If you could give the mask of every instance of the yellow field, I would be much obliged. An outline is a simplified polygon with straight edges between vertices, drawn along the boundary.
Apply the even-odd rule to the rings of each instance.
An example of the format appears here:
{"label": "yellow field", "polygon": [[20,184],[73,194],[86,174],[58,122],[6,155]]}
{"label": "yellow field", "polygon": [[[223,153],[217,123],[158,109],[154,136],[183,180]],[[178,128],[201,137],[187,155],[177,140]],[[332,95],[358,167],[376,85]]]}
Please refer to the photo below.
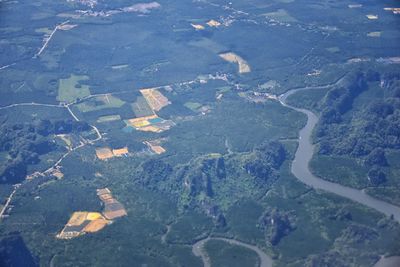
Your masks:
{"label": "yellow field", "polygon": [[104,217],[99,213],[97,212],[89,212],[86,217],[87,220],[89,220],[93,221],[99,219]]}
{"label": "yellow field", "polygon": [[141,120],[143,121],[139,121],[132,123],[132,126],[136,127],[134,128],[139,128],[150,125],[150,124],[151,123],[146,120]]}
{"label": "yellow field", "polygon": [[158,116],[154,114],[154,115],[147,116],[131,119],[128,120],[129,124],[131,124],[133,127],[136,123],[137,124],[143,121],[149,121],[147,120],[158,118]]}
{"label": "yellow field", "polygon": [[99,231],[104,228],[104,227],[110,223],[110,222],[102,217],[101,219],[98,219],[91,222],[85,227],[83,231],[89,233],[93,233]]}
{"label": "yellow field", "polygon": [[67,224],[73,226],[78,226],[82,224],[86,219],[88,212],[74,212],[70,219],[69,220]]}
{"label": "yellow field", "polygon": [[224,53],[219,55],[221,58],[229,62],[233,63],[237,63],[239,67],[239,73],[247,73],[251,71],[250,67],[244,59],[234,53],[230,52],[226,53]]}

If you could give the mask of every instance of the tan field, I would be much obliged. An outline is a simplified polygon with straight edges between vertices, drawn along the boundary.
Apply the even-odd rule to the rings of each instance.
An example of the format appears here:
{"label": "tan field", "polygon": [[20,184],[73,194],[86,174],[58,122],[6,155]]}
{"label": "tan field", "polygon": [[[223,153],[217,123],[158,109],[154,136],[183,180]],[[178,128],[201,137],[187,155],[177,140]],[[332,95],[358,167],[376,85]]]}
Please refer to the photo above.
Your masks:
{"label": "tan field", "polygon": [[159,142],[146,141],[142,143],[146,144],[154,153],[159,154],[165,153],[167,151],[161,146],[160,146]]}
{"label": "tan field", "polygon": [[147,116],[138,118],[130,119],[128,121],[130,125],[136,128],[145,126],[149,124],[148,121],[146,125],[146,123],[149,119],[153,119],[158,118],[158,116],[154,114],[154,115]]}
{"label": "tan field", "polygon": [[222,24],[221,23],[217,21],[212,19],[213,20],[208,21],[206,24],[211,27],[218,27]]}
{"label": "tan field", "polygon": [[64,176],[64,175],[60,170],[56,170],[51,174],[54,176],[58,179],[62,179]]}
{"label": "tan field", "polygon": [[114,156],[118,157],[123,156],[128,154],[129,152],[127,147],[123,147],[125,148],[115,149],[113,149],[112,152]]}
{"label": "tan field", "polygon": [[69,220],[67,224],[67,225],[76,226],[81,225],[86,219],[88,212],[74,212],[70,219]]}
{"label": "tan field", "polygon": [[62,24],[64,25],[59,25],[57,28],[61,30],[68,31],[66,30],[70,30],[76,27],[77,26],[79,25],[75,24]]}
{"label": "tan field", "polygon": [[100,149],[96,149],[96,153],[97,157],[101,160],[105,160],[113,157],[114,156],[112,150],[109,148],[98,148]]}
{"label": "tan field", "polygon": [[191,24],[192,27],[197,30],[203,30],[206,28],[202,25],[198,24]]}
{"label": "tan field", "polygon": [[106,194],[99,195],[99,198],[104,202],[105,202],[110,199],[113,199],[111,194],[108,193]]}
{"label": "tan field", "polygon": [[107,188],[103,188],[105,189],[98,189],[97,192],[98,197],[99,196],[105,194],[111,194],[111,191]]}
{"label": "tan field", "polygon": [[127,214],[125,210],[126,209],[120,209],[122,210],[111,211],[105,212],[104,215],[108,220],[112,220],[119,217],[126,216]]}
{"label": "tan field", "polygon": [[226,53],[224,53],[219,55],[221,58],[229,62],[233,63],[237,63],[239,67],[239,73],[247,73],[251,71],[250,67],[244,59],[234,53],[230,52]]}
{"label": "tan field", "polygon": [[88,212],[84,211],[74,212],[60,233],[55,237],[62,239],[70,239],[82,235],[86,233],[93,233],[99,231],[112,222],[112,219],[128,215],[123,205],[113,198],[111,192],[108,188],[97,189],[97,194],[103,202],[105,206],[105,210],[102,214],[98,212]]}
{"label": "tan field", "polygon": [[105,206],[105,211],[103,211],[104,216],[109,220],[112,220],[119,217],[126,216],[127,214],[126,210],[120,202],[112,197],[111,191],[107,188],[103,188],[105,189],[99,189],[97,190],[97,194],[104,204]]}
{"label": "tan field", "polygon": [[159,128],[155,126],[150,126],[152,125],[144,127],[143,127],[139,129],[140,131],[151,132],[159,133],[163,131]]}
{"label": "tan field", "polygon": [[366,15],[367,18],[371,20],[377,20],[378,19],[378,15],[368,14],[370,15]]}
{"label": "tan field", "polygon": [[110,223],[109,221],[102,217],[103,218],[97,219],[91,222],[84,228],[84,232],[93,233],[99,231],[104,228],[104,227]]}
{"label": "tan field", "polygon": [[113,157],[120,157],[129,154],[128,148],[126,147],[118,149],[115,149],[111,150],[110,148],[106,147],[104,148],[100,148],[96,149],[96,153],[97,157],[101,160],[105,160],[109,159]]}
{"label": "tan field", "polygon": [[145,98],[150,107],[154,110],[152,111],[158,111],[162,109],[164,107],[172,103],[161,93],[157,90],[155,89],[142,89],[140,91]]}

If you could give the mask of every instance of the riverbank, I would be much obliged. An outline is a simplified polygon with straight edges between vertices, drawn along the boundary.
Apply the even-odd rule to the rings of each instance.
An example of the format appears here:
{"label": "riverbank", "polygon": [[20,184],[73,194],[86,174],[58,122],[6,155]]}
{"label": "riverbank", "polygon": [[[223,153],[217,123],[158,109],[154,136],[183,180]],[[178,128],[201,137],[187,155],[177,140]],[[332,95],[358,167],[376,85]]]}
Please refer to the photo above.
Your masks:
{"label": "riverbank", "polygon": [[196,256],[201,258],[205,267],[211,267],[211,263],[210,259],[204,249],[204,245],[210,240],[214,240],[223,241],[233,245],[241,246],[254,251],[258,256],[260,260],[260,267],[272,267],[273,263],[273,262],[272,258],[256,246],[252,245],[233,239],[218,237],[207,237],[207,238],[200,240],[194,244],[193,243],[192,250],[193,254]]}
{"label": "riverbank", "polygon": [[374,209],[388,216],[392,216],[396,221],[400,222],[400,207],[374,198],[365,193],[364,191],[344,186],[321,179],[312,174],[309,168],[309,163],[313,155],[315,146],[311,141],[312,133],[318,121],[318,116],[309,110],[294,107],[286,103],[286,99],[293,93],[304,90],[317,89],[319,88],[312,87],[309,88],[293,89],[279,96],[279,102],[284,106],[307,115],[307,122],[303,129],[300,130],[299,137],[299,145],[292,163],[291,171],[295,177],[305,184],[317,190],[323,190],[349,199]]}

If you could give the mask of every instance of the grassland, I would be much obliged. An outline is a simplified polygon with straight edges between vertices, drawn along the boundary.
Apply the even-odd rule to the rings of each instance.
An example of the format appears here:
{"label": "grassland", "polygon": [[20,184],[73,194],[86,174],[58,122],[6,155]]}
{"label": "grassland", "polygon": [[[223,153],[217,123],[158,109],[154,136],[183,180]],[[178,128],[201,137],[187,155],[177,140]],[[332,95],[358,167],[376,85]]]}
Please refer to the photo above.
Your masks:
{"label": "grassland", "polygon": [[88,76],[76,75],[72,74],[69,78],[65,79],[60,79],[59,84],[57,100],[61,102],[70,103],[75,101],[76,100],[87,96],[90,95],[90,90],[88,85],[82,84],[80,83],[89,79],[89,77]]}
{"label": "grassland", "polygon": [[89,112],[103,109],[112,108],[119,108],[125,104],[125,102],[114,96],[110,95],[103,95],[105,96],[100,96],[92,98],[90,100],[77,104],[76,107],[82,112]]}

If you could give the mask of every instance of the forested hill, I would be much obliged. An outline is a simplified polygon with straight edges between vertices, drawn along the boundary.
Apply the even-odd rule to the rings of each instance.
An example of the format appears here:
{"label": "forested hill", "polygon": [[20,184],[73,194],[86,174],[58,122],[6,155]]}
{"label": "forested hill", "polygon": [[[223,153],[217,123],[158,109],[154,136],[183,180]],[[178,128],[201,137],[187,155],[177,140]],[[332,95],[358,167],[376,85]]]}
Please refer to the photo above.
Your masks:
{"label": "forested hill", "polygon": [[[356,159],[368,169],[368,178],[371,185],[377,185],[386,181],[385,173],[382,168],[388,166],[388,162],[386,155],[389,149],[400,149],[400,74],[388,73],[381,76],[378,72],[369,71],[366,73],[355,73],[350,75],[339,85],[331,89],[320,103],[321,114],[319,122],[315,132],[315,137],[318,144],[319,142],[319,154],[324,155],[345,155]],[[359,95],[374,86],[379,87],[376,93],[380,96],[358,104],[354,109],[353,104]]]}
{"label": "forested hill", "polygon": [[74,132],[82,132],[91,128],[87,123],[68,120],[58,120],[54,121],[46,120],[36,120],[31,123],[16,123],[10,120],[5,117],[1,117],[0,134],[0,152],[2,155],[2,163],[0,171],[0,183],[6,183],[13,184],[22,181],[27,176],[27,166],[40,163],[40,156],[58,149],[53,136],[56,134],[64,134]]}

